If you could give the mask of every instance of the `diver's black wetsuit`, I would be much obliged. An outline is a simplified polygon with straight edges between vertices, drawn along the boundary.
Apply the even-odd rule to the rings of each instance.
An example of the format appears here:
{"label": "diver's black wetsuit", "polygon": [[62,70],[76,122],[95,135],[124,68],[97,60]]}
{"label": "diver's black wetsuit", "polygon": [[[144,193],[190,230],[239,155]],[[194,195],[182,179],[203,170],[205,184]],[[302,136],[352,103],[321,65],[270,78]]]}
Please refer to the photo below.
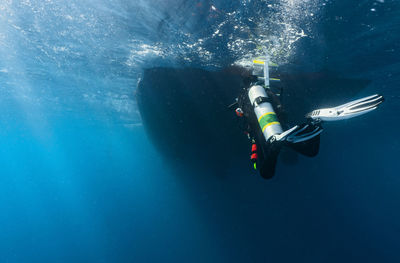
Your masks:
{"label": "diver's black wetsuit", "polygon": [[[281,147],[281,143],[271,143],[270,141],[266,141],[261,129],[257,118],[254,112],[253,106],[250,103],[248,95],[248,88],[245,88],[238,99],[238,106],[243,110],[246,126],[246,131],[249,135],[252,140],[253,138],[257,146],[257,153],[256,168],[260,171],[260,175],[264,178],[270,178],[274,176],[277,158]],[[267,90],[267,94],[273,104],[278,116],[281,115],[280,112],[281,107],[277,107],[280,103],[276,95],[271,92],[272,91]]]}

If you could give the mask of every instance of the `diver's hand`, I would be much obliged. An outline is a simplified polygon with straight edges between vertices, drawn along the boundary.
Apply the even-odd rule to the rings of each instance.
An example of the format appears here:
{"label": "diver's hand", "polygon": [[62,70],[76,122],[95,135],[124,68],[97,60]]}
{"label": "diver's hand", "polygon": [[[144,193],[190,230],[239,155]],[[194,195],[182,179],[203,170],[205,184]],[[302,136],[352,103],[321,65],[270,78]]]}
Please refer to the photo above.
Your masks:
{"label": "diver's hand", "polygon": [[275,141],[282,142],[297,143],[309,140],[319,135],[323,130],[321,126],[320,125],[310,124],[303,124],[301,125],[297,125],[286,131],[278,135],[276,135],[272,136],[271,141],[271,142]]}
{"label": "diver's hand", "polygon": [[355,100],[345,104],[335,107],[315,110],[307,114],[306,117],[316,121],[331,121],[342,120],[351,118],[367,113],[376,109],[384,100],[383,96],[376,94],[375,95],[369,96],[361,99]]}

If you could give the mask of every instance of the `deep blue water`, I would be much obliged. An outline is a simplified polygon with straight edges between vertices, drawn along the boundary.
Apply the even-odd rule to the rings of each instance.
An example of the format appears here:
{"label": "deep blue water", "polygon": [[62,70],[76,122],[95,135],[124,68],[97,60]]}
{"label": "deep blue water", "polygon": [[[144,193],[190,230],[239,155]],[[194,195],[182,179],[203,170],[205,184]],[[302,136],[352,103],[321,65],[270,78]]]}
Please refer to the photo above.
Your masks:
{"label": "deep blue water", "polygon": [[[283,262],[398,262],[400,258],[400,176],[399,171],[400,141],[398,136],[400,101],[400,2],[396,0],[344,0],[222,1],[154,0],[120,1],[4,0],[0,5],[0,262]],[[330,70],[346,77],[370,79],[371,83],[359,96],[381,92],[387,99],[381,108],[370,114],[353,120],[325,125],[319,156],[313,159],[302,158],[295,166],[278,165],[278,173],[272,181],[265,181],[253,175],[233,176],[225,175],[205,182],[200,172],[172,169],[154,149],[141,124],[134,93],[143,68],[156,66],[193,67],[214,70],[259,55],[263,46],[267,47],[272,59],[289,70],[315,71]]]}

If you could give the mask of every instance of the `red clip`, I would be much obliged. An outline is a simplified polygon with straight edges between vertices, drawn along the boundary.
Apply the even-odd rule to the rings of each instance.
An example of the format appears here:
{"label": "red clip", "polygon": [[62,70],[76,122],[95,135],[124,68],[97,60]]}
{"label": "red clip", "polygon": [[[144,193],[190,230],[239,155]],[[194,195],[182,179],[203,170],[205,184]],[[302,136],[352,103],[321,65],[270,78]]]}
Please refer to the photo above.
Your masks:
{"label": "red clip", "polygon": [[257,151],[257,146],[254,142],[254,144],[252,144],[252,150],[251,148],[252,153],[256,153]]}
{"label": "red clip", "polygon": [[241,108],[237,108],[235,111],[236,115],[239,117],[243,117],[244,113],[242,109]]}

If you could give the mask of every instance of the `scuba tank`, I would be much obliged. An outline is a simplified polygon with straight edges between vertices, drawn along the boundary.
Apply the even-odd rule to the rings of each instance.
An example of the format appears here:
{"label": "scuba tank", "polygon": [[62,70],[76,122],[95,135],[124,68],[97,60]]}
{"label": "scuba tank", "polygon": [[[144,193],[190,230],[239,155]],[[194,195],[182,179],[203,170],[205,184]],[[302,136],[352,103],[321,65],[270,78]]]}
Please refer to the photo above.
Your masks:
{"label": "scuba tank", "polygon": [[282,145],[278,143],[272,143],[276,135],[281,134],[283,131],[272,103],[272,99],[268,96],[265,88],[260,85],[256,84],[250,86],[245,92],[245,96],[242,97],[242,101],[247,106],[244,106],[245,112],[248,111],[248,120],[251,132],[251,136],[254,140],[255,148],[252,144],[252,149],[251,160],[254,164],[254,168],[257,169],[262,177],[267,179],[273,177],[275,170],[276,162]]}
{"label": "scuba tank", "polygon": [[258,85],[254,85],[249,88],[248,93],[249,100],[252,107],[257,118],[258,122],[266,141],[268,141],[272,136],[283,133],[283,131],[273,107],[271,103],[271,98],[268,97],[266,91],[262,86]]}

